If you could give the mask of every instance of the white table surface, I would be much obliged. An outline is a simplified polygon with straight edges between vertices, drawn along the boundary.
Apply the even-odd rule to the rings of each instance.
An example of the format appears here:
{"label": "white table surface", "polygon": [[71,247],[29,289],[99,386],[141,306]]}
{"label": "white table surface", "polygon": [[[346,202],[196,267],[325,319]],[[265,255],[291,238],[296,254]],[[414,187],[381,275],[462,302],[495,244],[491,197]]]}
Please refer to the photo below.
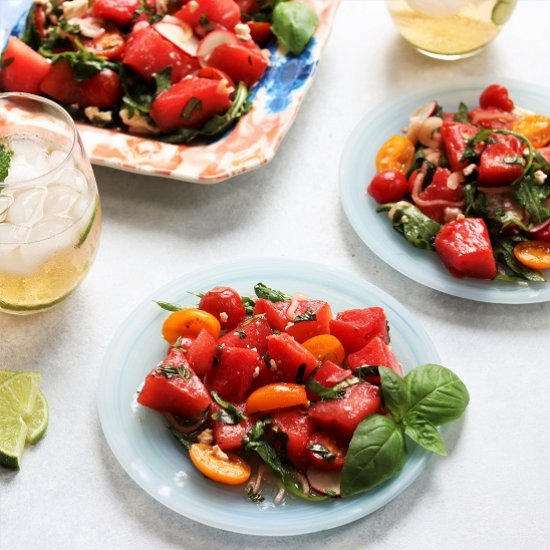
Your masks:
{"label": "white table surface", "polygon": [[[291,130],[274,161],[266,167],[223,184],[202,186],[96,168],[104,212],[104,229],[100,252],[88,277],[72,298],[48,313],[22,318],[0,315],[0,368],[41,370],[52,416],[47,437],[34,448],[27,448],[19,474],[0,469],[0,546],[1,550],[62,549],[238,548],[242,550],[264,548],[473,549],[541,549],[550,547],[550,363],[550,304],[512,306],[483,304],[450,297],[411,282],[381,262],[358,240],[339,205],[338,162],[345,140],[361,116],[386,97],[420,83],[450,81],[469,75],[486,76],[489,82],[502,76],[527,80],[550,86],[546,38],[550,13],[550,1],[521,0],[512,20],[493,44],[479,56],[460,62],[439,62],[421,56],[399,39],[381,0],[344,0],[314,83]],[[299,257],[336,265],[382,287],[411,309],[432,336],[445,365],[459,373],[469,388],[472,400],[464,420],[447,430],[448,458],[434,458],[416,482],[403,494],[377,512],[348,526],[312,535],[289,538],[250,537],[216,530],[193,522],[166,509],[141,490],[120,467],[103,438],[96,407],[96,389],[104,350],[116,328],[144,296],[181,274],[225,258],[264,256]]]}

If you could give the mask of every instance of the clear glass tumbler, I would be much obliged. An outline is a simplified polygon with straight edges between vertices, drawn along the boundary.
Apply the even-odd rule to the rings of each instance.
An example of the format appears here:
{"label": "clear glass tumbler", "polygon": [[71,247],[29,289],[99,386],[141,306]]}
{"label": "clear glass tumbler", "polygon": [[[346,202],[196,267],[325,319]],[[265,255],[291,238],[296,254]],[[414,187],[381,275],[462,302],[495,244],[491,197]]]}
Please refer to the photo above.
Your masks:
{"label": "clear glass tumbler", "polygon": [[99,242],[101,229],[101,211],[98,191],[91,164],[87,158],[72,118],[58,105],[44,98],[23,93],[1,93],[0,98],[0,311],[18,314],[26,314],[47,309],[63,300],[75,289],[85,276],[94,259]]}
{"label": "clear glass tumbler", "polygon": [[511,16],[518,0],[386,0],[389,11],[401,35],[419,51],[424,54],[438,59],[453,60],[469,57],[479,52],[498,35],[501,29]]}

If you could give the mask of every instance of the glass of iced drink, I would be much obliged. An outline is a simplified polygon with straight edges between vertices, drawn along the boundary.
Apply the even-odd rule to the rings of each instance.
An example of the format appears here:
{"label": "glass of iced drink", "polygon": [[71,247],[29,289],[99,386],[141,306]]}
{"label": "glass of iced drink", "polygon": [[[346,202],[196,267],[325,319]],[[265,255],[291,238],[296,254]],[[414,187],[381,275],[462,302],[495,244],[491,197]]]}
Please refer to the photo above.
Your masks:
{"label": "glass of iced drink", "polygon": [[419,51],[429,56],[441,59],[453,60],[469,57],[479,52],[496,37],[513,12],[517,0],[386,0],[390,14],[401,35]]}
{"label": "glass of iced drink", "polygon": [[94,259],[99,242],[101,227],[101,211],[97,187],[90,163],[86,156],[74,123],[68,113],[50,100],[24,93],[2,93],[0,97],[0,311],[18,314],[26,314],[50,308],[68,296],[84,278]]}

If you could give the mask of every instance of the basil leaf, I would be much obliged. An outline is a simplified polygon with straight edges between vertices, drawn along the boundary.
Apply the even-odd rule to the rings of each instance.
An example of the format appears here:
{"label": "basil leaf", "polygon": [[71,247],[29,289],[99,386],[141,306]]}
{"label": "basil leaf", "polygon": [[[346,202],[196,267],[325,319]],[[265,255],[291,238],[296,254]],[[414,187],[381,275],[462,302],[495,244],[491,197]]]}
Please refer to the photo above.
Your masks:
{"label": "basil leaf", "polygon": [[181,117],[185,120],[189,120],[195,111],[201,111],[203,107],[203,104],[201,100],[193,96],[187,101],[182,112]]}
{"label": "basil leaf", "polygon": [[325,446],[319,443],[314,443],[305,447],[309,450],[314,454],[319,456],[322,459],[328,461],[333,461],[336,459],[336,455],[329,449]]}
{"label": "basil leaf", "polygon": [[404,378],[407,408],[404,415],[405,422],[413,415],[419,415],[433,424],[443,424],[458,419],[463,413],[469,401],[469,394],[463,382],[451,371],[443,366],[432,364],[427,364],[418,367],[409,372]]}
{"label": "basil leaf", "polygon": [[157,95],[171,87],[172,83],[172,67],[168,66],[159,72],[153,75],[155,81],[156,89],[156,93]]}
{"label": "basil leaf", "polygon": [[173,427],[169,426],[169,430],[177,441],[188,451],[189,451],[190,446],[196,442],[192,440],[187,438],[181,433],[175,429]]}
{"label": "basil leaf", "polygon": [[392,415],[395,420],[399,422],[402,419],[406,409],[407,400],[405,384],[404,379],[387,367],[380,366],[379,371],[381,379],[381,386],[384,403]]}
{"label": "basil leaf", "polygon": [[370,490],[397,474],[404,466],[407,456],[403,432],[393,419],[377,414],[373,414],[364,419],[357,427],[351,440],[342,471],[340,487],[342,498]]}
{"label": "basil leaf", "polygon": [[254,288],[255,293],[258,298],[262,298],[274,302],[287,301],[292,299],[292,296],[289,295],[277,290],[272,289],[260,282],[255,285]]}
{"label": "basil leaf", "polygon": [[316,315],[311,308],[307,308],[305,312],[303,314],[299,315],[296,316],[293,321],[294,323],[298,323],[306,321],[316,321],[317,319]]}
{"label": "basil leaf", "polygon": [[405,422],[405,434],[412,440],[420,446],[431,452],[433,452],[441,456],[446,456],[447,454],[444,441],[436,427],[431,423],[420,415],[410,415]]}
{"label": "basil leaf", "polygon": [[184,309],[184,306],[177,304],[161,301],[154,301],[158,306],[167,311],[176,312],[174,311],[179,311]]}
{"label": "basil leaf", "polygon": [[352,370],[354,376],[355,376],[362,380],[366,380],[367,378],[376,377],[380,377],[379,366],[363,365],[358,367],[357,367]]}
{"label": "basil leaf", "polygon": [[255,305],[255,301],[249,297],[244,296],[240,298],[242,299],[241,300],[245,309],[246,316],[247,315],[252,315]]}
{"label": "basil leaf", "polygon": [[273,16],[272,31],[282,44],[293,54],[298,55],[304,50],[314,33],[318,24],[318,16],[308,5],[295,1],[279,2],[273,10]]}
{"label": "basil leaf", "polygon": [[[392,220],[393,228],[400,233],[415,247],[428,250],[434,250],[434,242],[435,238],[441,229],[441,225],[424,214],[414,205],[405,201],[400,201],[395,209]],[[396,205],[393,203],[388,203],[377,208],[377,212],[389,211]]]}

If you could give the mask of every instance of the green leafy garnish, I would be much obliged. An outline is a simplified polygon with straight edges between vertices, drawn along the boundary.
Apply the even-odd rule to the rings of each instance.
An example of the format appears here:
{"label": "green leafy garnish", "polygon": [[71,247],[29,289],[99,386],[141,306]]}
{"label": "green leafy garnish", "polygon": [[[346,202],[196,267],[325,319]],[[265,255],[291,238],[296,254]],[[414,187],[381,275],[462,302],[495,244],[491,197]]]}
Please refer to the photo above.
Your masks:
{"label": "green leafy garnish", "polygon": [[316,315],[311,308],[307,308],[305,312],[302,314],[296,316],[293,321],[294,323],[298,323],[306,321],[316,321],[317,319]]}
{"label": "green leafy garnish", "polygon": [[498,273],[495,279],[507,282],[519,282],[523,281],[542,282],[546,281],[545,276],[539,271],[529,268],[517,260],[514,255],[513,250],[516,244],[527,239],[520,237],[506,237],[500,236],[493,238],[493,251],[497,265],[497,269]]}
{"label": "green leafy garnish", "polygon": [[325,446],[319,443],[314,443],[305,447],[313,453],[319,456],[324,460],[329,461],[333,461],[336,459],[336,455]]}
{"label": "green leafy garnish", "polygon": [[317,15],[314,10],[305,4],[300,2],[291,0],[292,1],[279,2],[275,7],[273,11],[273,16],[272,31],[279,40],[292,54],[299,55],[305,48],[316,30],[319,20]]}
{"label": "green leafy garnish", "polygon": [[181,305],[162,301],[155,301],[157,300],[153,301],[160,307],[165,310],[168,311],[172,312],[179,311],[185,309],[185,307]]}
{"label": "green leafy garnish", "polygon": [[254,286],[254,291],[257,297],[268,300],[272,302],[278,302],[291,300],[292,296],[289,295],[277,290],[272,289],[260,282]]}
{"label": "green leafy garnish", "polygon": [[233,425],[238,424],[242,420],[247,420],[247,416],[231,403],[222,399],[216,391],[211,391],[212,398],[220,407],[220,409],[210,417],[214,420],[219,421],[224,424]]}
{"label": "green leafy garnish", "polygon": [[176,366],[169,364],[162,364],[155,368],[155,372],[163,376],[168,379],[180,377],[186,380],[190,380],[192,376],[191,371],[187,367],[183,366]]}
{"label": "green leafy garnish", "polygon": [[441,225],[421,212],[417,207],[410,203],[405,201],[400,201],[398,204],[390,203],[382,205],[377,208],[377,212],[389,211],[394,207],[394,212],[392,222],[394,229],[403,235],[415,247],[428,250],[434,250],[434,242],[435,238],[441,229]]}
{"label": "green leafy garnish", "polygon": [[545,201],[550,195],[550,184],[537,184],[534,178],[531,174],[526,174],[519,182],[514,192],[514,197],[517,202],[526,209],[533,224],[539,224],[550,217],[550,207],[545,205]]}
{"label": "green leafy garnish", "polygon": [[453,121],[469,124],[470,123],[469,116],[469,112],[468,108],[465,103],[461,102],[460,101],[457,113],[453,116]]}
{"label": "green leafy garnish", "polygon": [[241,300],[245,309],[246,316],[247,315],[252,315],[255,306],[255,302],[252,298],[244,296],[240,298],[242,299]]}
{"label": "green leafy garnish", "polygon": [[345,389],[361,382],[360,378],[354,377],[345,380],[331,387],[326,387],[322,385],[316,380],[310,376],[306,383],[306,387],[318,395],[322,399],[328,400],[329,399],[343,399],[345,396]]}
{"label": "green leafy garnish", "polygon": [[0,142],[0,183],[3,183],[7,177],[9,172],[9,169],[14,152],[5,145]]}

